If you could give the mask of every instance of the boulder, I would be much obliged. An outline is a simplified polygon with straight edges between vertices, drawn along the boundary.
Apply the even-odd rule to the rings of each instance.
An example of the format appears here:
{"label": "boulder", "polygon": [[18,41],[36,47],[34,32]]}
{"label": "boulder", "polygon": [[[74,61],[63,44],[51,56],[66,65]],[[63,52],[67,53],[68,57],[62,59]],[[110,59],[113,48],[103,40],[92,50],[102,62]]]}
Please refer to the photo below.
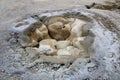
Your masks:
{"label": "boulder", "polygon": [[56,53],[56,46],[55,48],[57,41],[53,39],[45,39],[41,41],[40,40],[39,47],[37,50],[37,52],[41,54],[52,55]]}

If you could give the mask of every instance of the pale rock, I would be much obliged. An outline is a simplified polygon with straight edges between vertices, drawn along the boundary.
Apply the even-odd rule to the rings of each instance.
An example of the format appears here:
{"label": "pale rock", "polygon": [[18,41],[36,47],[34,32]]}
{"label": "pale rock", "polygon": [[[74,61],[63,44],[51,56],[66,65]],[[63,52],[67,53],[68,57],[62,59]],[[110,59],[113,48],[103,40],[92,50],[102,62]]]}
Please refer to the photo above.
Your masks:
{"label": "pale rock", "polygon": [[66,41],[58,41],[56,45],[57,49],[61,49],[65,48],[70,45],[70,41],[64,40]]}
{"label": "pale rock", "polygon": [[38,35],[43,39],[50,38],[48,34],[48,30],[47,27],[43,24],[42,25],[40,28],[36,29],[36,34]]}
{"label": "pale rock", "polygon": [[68,55],[69,57],[69,55],[73,57],[74,55],[75,57],[79,56],[80,50],[72,46],[69,46],[63,49],[59,49],[57,53],[58,56],[63,56]]}
{"label": "pale rock", "polygon": [[75,20],[71,25],[71,29],[72,27],[71,32],[71,36],[70,34],[69,38],[66,39],[68,40],[72,40],[73,38],[82,36],[82,30],[83,26],[87,23],[85,21],[77,19],[75,19]]}
{"label": "pale rock", "polygon": [[41,54],[46,54],[50,55],[55,54],[56,50],[54,49],[49,45],[42,45],[37,49],[37,53],[38,52]]}
{"label": "pale rock", "polygon": [[57,42],[55,39],[45,39],[39,42],[41,43],[39,44],[40,46],[43,45],[49,45],[53,48],[55,48],[55,46]]}
{"label": "pale rock", "polygon": [[57,41],[53,39],[45,39],[41,41],[40,41],[39,45],[40,45],[38,49],[37,48],[37,52],[39,52],[41,54],[45,54],[52,55],[56,53],[56,46],[55,48]]}
{"label": "pale rock", "polygon": [[49,34],[50,32],[50,37],[51,37],[57,40],[63,40],[67,39],[70,35],[70,28],[71,30],[69,23],[68,25],[69,22],[67,18],[62,17],[58,16],[53,16],[55,17],[50,17],[47,22],[48,28]]}
{"label": "pale rock", "polygon": [[82,29],[86,23],[85,21],[73,18],[66,18],[58,16],[53,16],[55,17],[51,17],[47,20],[46,20],[45,24],[44,24],[40,22],[36,22],[32,24],[23,32],[26,38],[26,43],[30,43],[25,45],[30,46],[34,46],[38,44],[39,44],[39,48],[33,48],[37,51],[33,56],[31,53],[31,59],[32,57],[33,59],[35,54],[35,57],[38,55],[40,56],[40,58],[34,61],[36,62],[34,63],[39,62],[44,62],[59,63],[63,63],[72,62],[86,52],[85,51],[85,50],[81,43],[83,40],[84,42],[85,37],[81,37],[82,35]]}
{"label": "pale rock", "polygon": [[29,46],[33,46],[37,45],[39,41],[43,39],[50,38],[48,34],[48,31],[46,26],[40,22],[36,22],[28,25],[30,26],[28,27],[23,29],[19,34],[20,35],[21,35],[19,40],[22,46],[26,47]]}
{"label": "pale rock", "polygon": [[70,26],[66,26],[61,22],[56,22],[48,26],[48,30],[50,34],[50,38],[51,37],[54,39],[59,40],[63,40],[67,39],[70,35]]}
{"label": "pale rock", "polygon": [[33,65],[37,64],[35,63],[47,62],[54,63],[58,63],[63,64],[61,63],[66,64],[74,61],[81,56],[78,55],[80,54],[80,50],[79,49],[72,46],[69,46],[63,49],[59,49],[56,55],[49,56],[45,55],[41,55],[39,59],[37,59],[31,64],[30,65],[30,66]]}
{"label": "pale rock", "polygon": [[73,23],[76,19],[74,18],[68,18],[69,23]]}
{"label": "pale rock", "polygon": [[[28,35],[29,33],[28,38],[29,36],[33,43],[34,42],[36,41],[37,42],[43,39],[45,39],[49,37],[48,35],[48,31],[46,26],[43,24],[34,24],[33,28],[33,29],[31,29],[28,33]],[[34,30],[34,28],[35,26],[36,28]]]}
{"label": "pale rock", "polygon": [[41,27],[41,23],[40,22],[37,22],[30,24],[29,27],[26,28],[21,32],[20,33],[21,36],[19,37],[22,39],[19,40],[22,46],[26,47],[29,46],[34,46],[38,44],[38,40],[41,40],[40,35],[37,35],[36,30],[37,28]]}
{"label": "pale rock", "polygon": [[78,38],[73,38],[72,43],[72,45],[82,51],[84,51],[83,45],[81,44],[85,39],[87,37],[76,37]]}

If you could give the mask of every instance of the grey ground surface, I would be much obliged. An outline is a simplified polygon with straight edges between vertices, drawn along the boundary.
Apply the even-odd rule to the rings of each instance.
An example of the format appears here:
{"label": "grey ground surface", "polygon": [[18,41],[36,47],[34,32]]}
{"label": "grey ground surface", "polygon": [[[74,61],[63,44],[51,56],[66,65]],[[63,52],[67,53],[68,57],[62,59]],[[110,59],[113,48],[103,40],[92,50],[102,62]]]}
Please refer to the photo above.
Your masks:
{"label": "grey ground surface", "polygon": [[82,7],[80,6],[84,7],[84,5],[94,3],[92,2],[100,3],[104,3],[104,1],[115,1],[113,0],[18,0],[20,1],[16,0],[0,0],[0,24],[2,27],[2,29],[0,29],[1,30],[6,29],[5,27],[10,25],[11,23],[24,16],[29,15],[35,13],[41,12],[42,11],[51,10],[55,10],[64,9],[76,7]]}
{"label": "grey ground surface", "polygon": [[[84,5],[88,5],[94,2],[99,3],[105,4],[104,1],[108,1],[113,2],[113,0],[18,0],[1,0],[0,3],[0,80],[119,80],[120,78],[120,16],[119,12],[103,10],[93,9],[87,10]],[[40,14],[41,16],[40,12],[48,10],[48,14],[50,10],[59,10],[63,9],[63,11],[63,12],[67,12],[64,9],[68,9],[68,11],[69,11],[73,10],[69,8],[77,8],[76,12],[79,11],[91,19],[92,27],[91,29],[92,33],[97,37],[94,37],[94,43],[91,45],[89,55],[90,53],[90,58],[79,58],[71,65],[56,64],[50,63],[51,64],[45,63],[36,64],[28,69],[24,69],[26,65],[32,62],[29,56],[28,55],[33,53],[31,47],[29,47],[25,49],[20,47],[13,35],[8,33],[12,33],[10,31],[14,25],[13,24],[19,21],[24,18],[28,18],[32,15],[36,14]],[[54,14],[50,13],[53,17],[55,15]],[[61,11],[57,11],[59,15],[59,13]],[[29,55],[32,56],[34,55]]]}

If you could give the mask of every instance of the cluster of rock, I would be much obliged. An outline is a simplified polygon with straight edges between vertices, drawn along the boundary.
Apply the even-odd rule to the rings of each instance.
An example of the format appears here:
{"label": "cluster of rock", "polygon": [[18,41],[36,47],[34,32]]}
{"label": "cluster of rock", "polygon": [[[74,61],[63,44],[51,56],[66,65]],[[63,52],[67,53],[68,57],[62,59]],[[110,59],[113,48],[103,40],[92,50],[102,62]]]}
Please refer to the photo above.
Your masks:
{"label": "cluster of rock", "polygon": [[[82,29],[87,22],[84,21],[76,18],[67,18],[59,16],[54,16],[49,18],[43,22],[35,20],[31,22],[34,22],[32,23],[28,26],[22,30],[20,30],[18,29],[22,26],[21,25],[14,28],[19,32],[19,33],[21,37],[19,41],[23,47],[34,47],[38,54],[42,56],[40,59],[35,61],[36,62],[46,62],[59,63],[63,63],[72,62],[79,57],[86,53],[86,51],[82,44],[81,44],[85,39],[87,37],[83,36],[82,35]],[[39,45],[39,47],[37,48],[33,46]],[[23,23],[25,22],[24,20]],[[23,26],[25,26],[24,24]]]}

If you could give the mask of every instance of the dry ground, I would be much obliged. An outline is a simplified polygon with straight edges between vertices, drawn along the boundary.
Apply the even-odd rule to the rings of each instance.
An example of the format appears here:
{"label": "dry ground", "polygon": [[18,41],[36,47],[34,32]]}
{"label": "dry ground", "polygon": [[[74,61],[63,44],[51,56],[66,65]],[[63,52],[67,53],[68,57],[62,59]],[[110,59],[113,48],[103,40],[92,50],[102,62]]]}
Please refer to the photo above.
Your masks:
{"label": "dry ground", "polygon": [[0,30],[5,30],[6,28],[7,27],[11,25],[15,20],[21,18],[23,16],[31,14],[41,12],[39,11],[52,10],[64,9],[69,8],[80,7],[84,7],[84,5],[90,4],[94,2],[99,3],[104,3],[106,1],[115,1],[113,0],[0,0],[0,28],[1,28]]}

